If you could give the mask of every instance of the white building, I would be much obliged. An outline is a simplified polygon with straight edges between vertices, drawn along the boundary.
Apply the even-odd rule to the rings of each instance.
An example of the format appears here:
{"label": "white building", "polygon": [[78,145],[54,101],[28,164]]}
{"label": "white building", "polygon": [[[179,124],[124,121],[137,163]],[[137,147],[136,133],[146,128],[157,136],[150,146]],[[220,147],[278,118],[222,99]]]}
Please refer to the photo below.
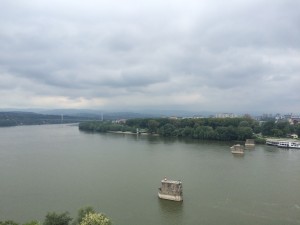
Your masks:
{"label": "white building", "polygon": [[218,113],[218,115],[217,113],[215,117],[218,118],[235,118],[238,116],[236,114],[232,113]]}

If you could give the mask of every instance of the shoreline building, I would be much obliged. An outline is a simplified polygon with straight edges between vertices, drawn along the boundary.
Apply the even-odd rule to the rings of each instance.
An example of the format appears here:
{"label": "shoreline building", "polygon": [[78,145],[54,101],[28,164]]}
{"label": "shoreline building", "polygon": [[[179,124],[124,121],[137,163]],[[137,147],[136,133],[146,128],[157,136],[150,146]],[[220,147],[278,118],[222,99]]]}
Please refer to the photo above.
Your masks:
{"label": "shoreline building", "polygon": [[236,114],[232,113],[217,113],[215,117],[216,118],[235,118],[238,116]]}

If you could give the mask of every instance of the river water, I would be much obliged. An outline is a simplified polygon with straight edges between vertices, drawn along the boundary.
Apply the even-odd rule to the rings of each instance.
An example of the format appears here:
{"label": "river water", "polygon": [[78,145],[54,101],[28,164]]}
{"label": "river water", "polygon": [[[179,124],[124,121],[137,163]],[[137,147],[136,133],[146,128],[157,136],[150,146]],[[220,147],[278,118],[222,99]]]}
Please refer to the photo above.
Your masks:
{"label": "river water", "polygon": [[[202,142],[190,140],[178,140],[155,137],[117,134],[108,134],[88,133],[79,131],[77,126],[63,125],[44,125],[40,126],[23,126],[0,129],[0,220],[11,219],[21,223],[36,219],[43,221],[47,212],[59,212],[69,211],[74,218],[79,208],[92,205],[97,211],[103,212],[111,218],[114,224],[123,225],[152,225],[156,224],[167,225],[214,225],[218,224],[239,225],[267,224],[278,225],[300,224],[300,151],[279,149],[275,147],[259,145],[253,150],[248,150],[243,157],[234,157],[230,151],[230,143]],[[157,193],[160,182],[165,177],[172,179],[180,179],[183,183],[184,202],[180,203],[157,199]]]}

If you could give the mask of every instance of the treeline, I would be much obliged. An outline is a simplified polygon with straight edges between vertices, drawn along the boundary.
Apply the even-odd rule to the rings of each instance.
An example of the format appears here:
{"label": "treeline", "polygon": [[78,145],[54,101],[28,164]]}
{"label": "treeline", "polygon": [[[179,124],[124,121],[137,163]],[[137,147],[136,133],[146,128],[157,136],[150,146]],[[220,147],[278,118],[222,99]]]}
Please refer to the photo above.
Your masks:
{"label": "treeline", "polygon": [[125,123],[121,124],[114,123],[110,121],[100,122],[102,121],[96,121],[84,122],[79,124],[79,129],[87,131],[100,132],[118,131],[138,132],[136,131],[145,132],[151,134],[158,134],[164,137],[187,137],[196,139],[209,140],[231,141],[234,140],[243,141],[252,138],[256,139],[256,143],[265,143],[263,136],[282,137],[287,137],[288,134],[295,133],[300,136],[300,124],[292,125],[286,121],[277,122],[273,121],[259,122],[248,117],[242,117],[240,118],[212,118],[190,119],[180,119],[158,118],[146,118],[128,119]]}
{"label": "treeline", "polygon": [[82,130],[96,132],[100,132],[105,133],[111,131],[116,131],[129,132],[136,133],[136,127],[132,127],[125,124],[120,124],[114,123],[110,121],[85,121],[87,122],[83,122],[79,123],[79,129]]}
{"label": "treeline", "polygon": [[90,120],[90,118],[83,117],[67,116],[63,116],[63,121],[61,115],[47,115],[35,113],[25,112],[0,112],[0,127],[14,126],[21,125],[33,125],[50,124],[69,123],[74,123],[83,121]]}
{"label": "treeline", "polygon": [[[69,212],[59,213],[54,212],[48,213],[47,214],[43,222],[40,222],[36,220],[31,221],[23,224],[24,225],[112,225],[111,219],[109,218],[105,215],[101,213],[97,213],[94,209],[95,208],[88,206],[90,207],[85,207],[78,210],[78,213],[77,218],[73,219],[70,215]],[[20,224],[12,220],[8,220],[4,221],[0,221],[0,225],[20,225]]]}
{"label": "treeline", "polygon": [[242,141],[249,138],[253,138],[253,133],[259,133],[261,130],[258,122],[246,117],[244,118],[212,118],[190,119],[175,119],[161,118],[131,119],[127,120],[125,124],[115,124],[111,122],[84,122],[79,124],[79,129],[89,131],[103,132],[114,131],[124,131],[137,132],[137,128],[141,131],[153,134],[158,134],[165,137],[186,137],[207,140],[219,140],[223,141],[240,140]]}
{"label": "treeline", "polygon": [[300,136],[300,123],[299,123],[295,125],[291,124],[287,121],[283,121],[275,122],[275,120],[272,120],[262,123],[261,130],[262,135],[266,136],[279,137],[285,137],[289,134],[295,133],[296,134],[299,136]]}

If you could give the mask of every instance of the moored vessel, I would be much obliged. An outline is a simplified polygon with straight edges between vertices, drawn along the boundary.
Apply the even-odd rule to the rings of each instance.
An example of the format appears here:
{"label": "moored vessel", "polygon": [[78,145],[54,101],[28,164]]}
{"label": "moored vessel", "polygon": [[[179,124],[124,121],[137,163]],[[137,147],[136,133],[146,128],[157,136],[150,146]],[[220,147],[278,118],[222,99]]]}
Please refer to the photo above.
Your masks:
{"label": "moored vessel", "polygon": [[300,142],[290,141],[279,141],[278,145],[276,146],[283,148],[293,148],[300,149]]}
{"label": "moored vessel", "polygon": [[291,148],[300,149],[300,142],[298,141],[292,140],[276,139],[267,139],[266,142],[267,145],[278,146],[276,147],[285,148]]}

